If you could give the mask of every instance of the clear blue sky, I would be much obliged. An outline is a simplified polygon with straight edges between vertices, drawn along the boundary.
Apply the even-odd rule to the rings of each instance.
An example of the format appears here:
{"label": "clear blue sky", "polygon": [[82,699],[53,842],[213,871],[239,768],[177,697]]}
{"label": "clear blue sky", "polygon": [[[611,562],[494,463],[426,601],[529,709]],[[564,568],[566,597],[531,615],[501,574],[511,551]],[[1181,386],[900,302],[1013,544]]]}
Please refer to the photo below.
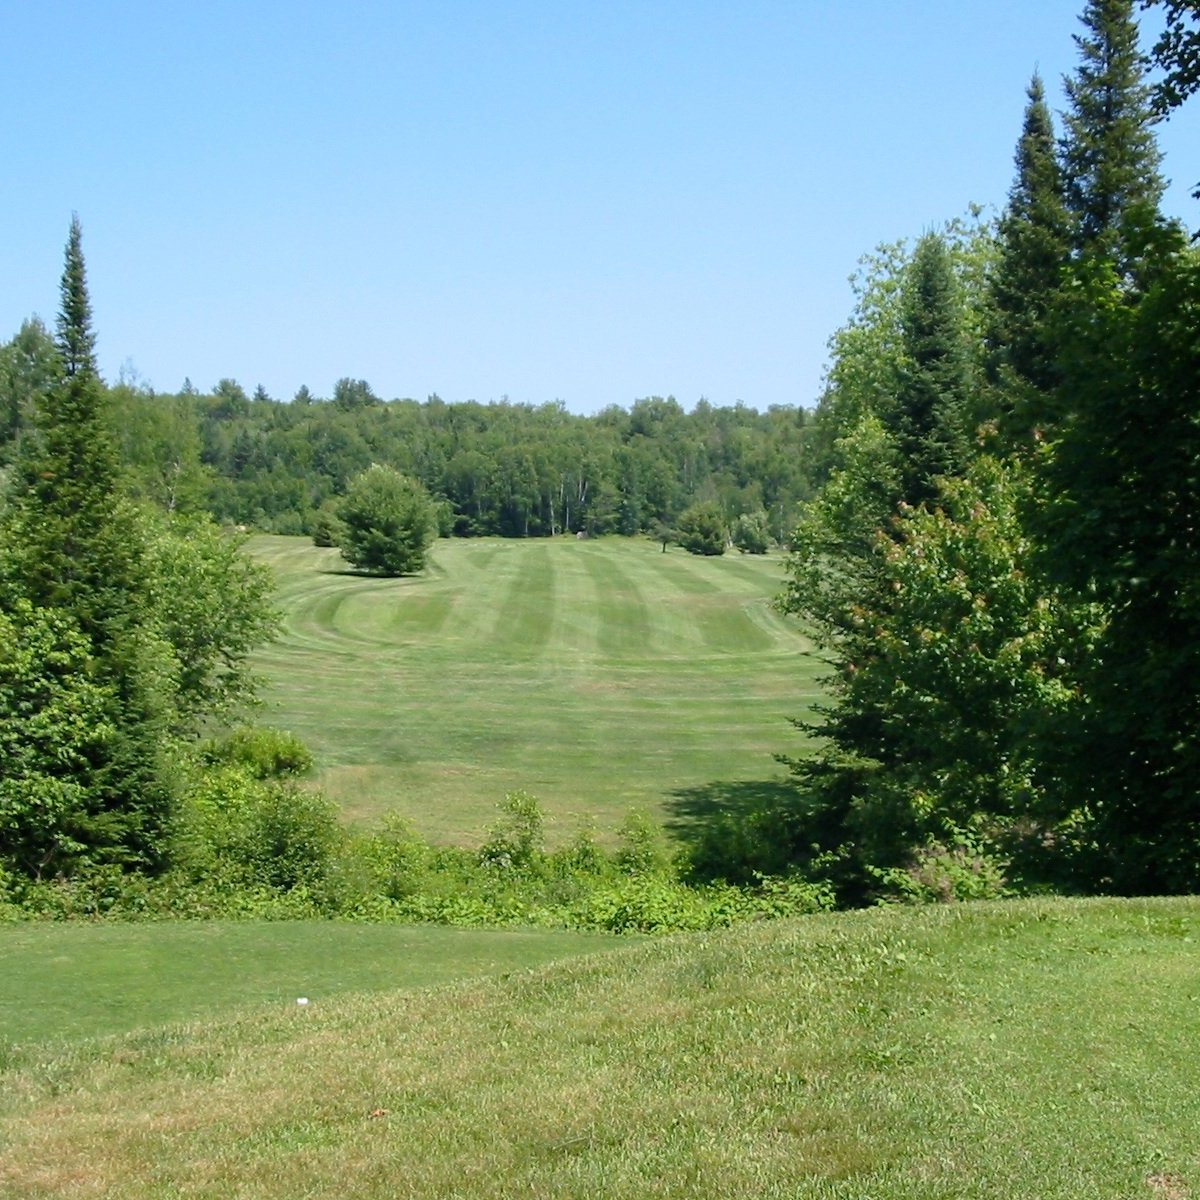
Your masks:
{"label": "clear blue sky", "polygon": [[[848,276],[861,253],[963,213],[970,203],[1003,206],[1030,73],[1039,66],[1057,109],[1083,0],[487,0],[369,0],[362,2],[46,0],[5,6],[0,92],[7,181],[0,193],[0,339],[34,312],[51,322],[71,212],[81,216],[102,370],[110,380],[125,366],[159,390],[178,390],[186,376],[204,390],[226,375],[286,399],[302,384],[325,396],[341,376],[367,379],[380,396],[563,403],[581,413],[655,394],[722,404],[813,404],[819,392],[828,337],[850,311]],[[1161,130],[1171,212],[1200,227],[1188,186],[1200,176],[1200,100]]]}

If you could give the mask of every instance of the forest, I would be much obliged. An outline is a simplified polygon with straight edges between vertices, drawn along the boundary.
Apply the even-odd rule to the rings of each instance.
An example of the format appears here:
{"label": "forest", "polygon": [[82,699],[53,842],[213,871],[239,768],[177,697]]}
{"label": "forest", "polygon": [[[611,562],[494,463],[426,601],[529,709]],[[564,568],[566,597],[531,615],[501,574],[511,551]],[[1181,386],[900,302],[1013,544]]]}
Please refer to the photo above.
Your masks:
{"label": "forest", "polygon": [[[777,541],[784,540],[809,492],[803,447],[809,412],[803,408],[774,407],[764,414],[745,407],[717,408],[702,400],[687,412],[674,398],[650,397],[588,417],[569,413],[564,406],[378,399],[365,380],[340,379],[330,399],[313,398],[304,387],[289,401],[273,400],[259,387],[251,397],[236,381],[225,379],[204,395],[186,385],[180,394],[164,395],[125,381],[106,390],[120,431],[120,451],[138,495],[167,509],[207,511],[223,522],[281,534],[312,534],[322,511],[343,496],[351,480],[374,463],[387,464],[416,479],[440,504],[443,535],[533,537],[575,532],[636,534],[673,524],[683,510],[696,503],[716,503],[731,522],[744,513],[763,513]],[[0,453],[12,457],[22,418],[41,382],[52,370],[54,342],[45,329],[31,320],[4,349],[3,398],[5,441]]]}
{"label": "forest", "polygon": [[238,754],[211,738],[254,692],[247,661],[273,627],[268,581],[223,528],[313,536],[372,465],[392,467],[428,491],[442,536],[652,535],[668,545],[702,508],[730,534],[750,521],[786,552],[779,605],[816,638],[831,665],[815,754],[790,759],[790,796],[716,824],[705,857],[710,880],[751,877],[763,866],[854,906],[886,895],[917,899],[1043,891],[1131,894],[1200,891],[1200,255],[1191,232],[1162,212],[1164,181],[1153,128],[1200,86],[1196,3],[1166,0],[1166,32],[1145,57],[1133,0],[1087,0],[1064,114],[1056,122],[1039,76],[1031,78],[1010,193],[998,219],[980,209],[867,254],[855,275],[855,310],[832,338],[825,390],[812,407],[722,408],[653,396],[585,418],[560,407],[379,399],[365,380],[342,379],[327,399],[302,390],[286,401],[223,379],[210,390],[159,394],[129,378],[106,386],[96,368],[79,222],[72,223],[56,330],[31,318],[0,350],[0,453],[7,479],[0,524],[0,882],[6,888],[97,870],[155,877],[188,858],[222,809],[212,772]]}

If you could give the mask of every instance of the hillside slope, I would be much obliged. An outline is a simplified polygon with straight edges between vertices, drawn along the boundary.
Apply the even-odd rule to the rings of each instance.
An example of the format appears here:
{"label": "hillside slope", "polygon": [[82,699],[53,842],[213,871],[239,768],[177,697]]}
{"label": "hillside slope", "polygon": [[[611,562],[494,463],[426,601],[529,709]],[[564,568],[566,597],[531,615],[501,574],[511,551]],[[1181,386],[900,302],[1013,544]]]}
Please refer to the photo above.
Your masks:
{"label": "hillside slope", "polygon": [[1200,986],[1200,904],[1196,901],[1055,901],[820,916],[653,942],[486,981],[421,991],[357,996],[251,1018],[84,1043],[68,1053],[19,1055],[0,1079],[0,1194],[17,1196],[160,1197],[671,1197],[1072,1198],[1186,1197],[1200,1188],[1200,1060],[1191,1052]]}

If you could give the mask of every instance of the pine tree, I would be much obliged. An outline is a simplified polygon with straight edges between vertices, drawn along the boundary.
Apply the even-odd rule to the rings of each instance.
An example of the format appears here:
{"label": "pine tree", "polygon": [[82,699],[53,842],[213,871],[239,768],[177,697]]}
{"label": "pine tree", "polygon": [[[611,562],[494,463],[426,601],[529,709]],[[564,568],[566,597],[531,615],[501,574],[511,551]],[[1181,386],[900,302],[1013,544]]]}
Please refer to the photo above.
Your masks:
{"label": "pine tree", "polygon": [[1163,221],[1157,210],[1162,191],[1150,93],[1143,81],[1131,0],[1091,0],[1083,17],[1091,36],[1078,39],[1083,61],[1069,91],[1073,107],[1064,148],[1069,205],[1077,221],[1075,254],[1054,324],[1061,374],[1055,389],[1058,418],[1037,458],[1038,502],[1029,513],[1050,585],[1103,608],[1103,620],[1078,673],[1079,719],[1062,740],[1064,768],[1096,854],[1093,882],[1122,891],[1194,890],[1200,886],[1200,810],[1196,803],[1200,707],[1194,652],[1200,630],[1195,591],[1200,462],[1195,431],[1200,267],[1176,226]]}
{"label": "pine tree", "polygon": [[1152,92],[1144,79],[1144,59],[1139,50],[1134,0],[1089,0],[1081,19],[1087,32],[1074,38],[1081,57],[1075,76],[1064,81],[1071,108],[1065,119],[1065,135],[1062,147],[1067,201],[1076,223],[1074,234],[1076,250],[1113,259],[1121,276],[1133,276],[1156,225],[1164,184],[1159,169],[1161,159],[1153,132]]}

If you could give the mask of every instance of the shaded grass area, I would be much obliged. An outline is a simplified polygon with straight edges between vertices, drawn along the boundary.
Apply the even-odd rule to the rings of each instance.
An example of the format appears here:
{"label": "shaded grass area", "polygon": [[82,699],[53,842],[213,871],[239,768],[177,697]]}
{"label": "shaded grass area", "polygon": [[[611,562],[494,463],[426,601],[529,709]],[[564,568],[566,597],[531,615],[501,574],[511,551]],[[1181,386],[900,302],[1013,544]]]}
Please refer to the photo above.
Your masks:
{"label": "shaded grass area", "polygon": [[84,1044],[59,1055],[14,1061],[0,1079],[0,1193],[36,1197],[355,1197],[686,1197],[909,1200],[1113,1200],[1194,1195],[1200,1184],[1200,1063],[1190,1051],[1200,979],[1200,903],[1174,901],[1037,901],[822,916],[650,942],[525,973],[426,991],[340,998],[315,1007]]}
{"label": "shaded grass area", "polygon": [[559,843],[591,818],[611,830],[632,806],[666,818],[678,791],[720,781],[784,776],[773,755],[802,753],[804,741],[789,719],[809,717],[823,669],[793,622],[771,610],[783,576],[779,557],[701,559],[636,539],[444,540],[436,544],[430,569],[419,578],[384,580],[341,573],[337,551],[317,549],[301,539],[265,537],[252,541],[253,552],[276,569],[286,621],[284,637],[257,660],[268,681],[266,721],[297,733],[315,750],[319,783],[352,820],[370,820],[393,808],[433,840],[470,844],[479,841],[504,793],[523,788],[539,796]]}
{"label": "shaded grass area", "polygon": [[235,1009],[250,1011],[293,1005],[301,995],[316,1004],[346,992],[421,987],[489,973],[523,969],[556,959],[618,945],[618,938],[554,931],[484,931],[307,921],[238,921],[131,924],[37,923],[0,926],[0,1044],[70,1040],[217,1016]]}

